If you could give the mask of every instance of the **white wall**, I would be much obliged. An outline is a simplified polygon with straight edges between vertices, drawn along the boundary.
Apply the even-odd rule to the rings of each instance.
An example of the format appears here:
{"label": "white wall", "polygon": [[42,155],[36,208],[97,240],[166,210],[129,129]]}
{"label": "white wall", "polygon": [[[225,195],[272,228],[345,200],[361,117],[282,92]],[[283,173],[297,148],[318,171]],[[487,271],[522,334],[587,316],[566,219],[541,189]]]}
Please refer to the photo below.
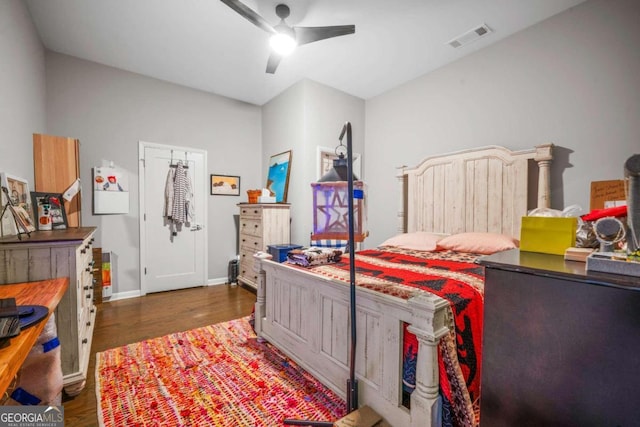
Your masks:
{"label": "white wall", "polygon": [[[261,112],[258,106],[187,88],[64,55],[47,52],[47,133],[79,138],[81,146],[81,179],[83,183],[83,225],[98,227],[96,246],[113,251],[118,255],[118,283],[114,293],[119,293],[139,290],[139,224],[138,201],[138,141],[145,141],[208,150],[207,174],[241,175],[241,190],[261,184],[260,162]],[[236,234],[233,216],[238,210],[236,204],[247,199],[246,197],[208,196],[209,280],[227,278],[227,263],[236,253]],[[132,184],[130,213],[126,215],[91,215],[91,168],[110,160],[127,171]]]}
{"label": "white wall", "polygon": [[2,0],[0,5],[0,170],[28,180],[32,191],[34,183],[32,134],[45,131],[45,56],[43,48],[24,2],[20,0]]}
{"label": "white wall", "polygon": [[[302,80],[263,106],[263,126],[262,141],[263,158],[262,169],[265,182],[268,171],[268,160],[271,155],[292,149],[293,153],[288,199],[291,204],[291,234],[293,243],[307,245],[312,227],[312,194],[310,184],[317,180],[316,171],[318,147],[335,148],[338,144],[338,137],[345,122],[350,121],[353,129],[353,151],[361,154],[364,148],[364,100],[310,80]],[[342,142],[346,144],[346,137]]]}
{"label": "white wall", "polygon": [[[364,177],[368,185],[369,225],[371,235],[364,245],[370,248],[396,232],[397,191],[394,167],[414,164],[427,155],[496,143],[516,150],[551,141],[558,146],[553,171],[553,208],[577,203],[588,209],[589,181],[621,178],[623,161],[640,150],[640,31],[640,3],[633,0],[591,0],[489,47],[365,102],[312,81],[301,81],[261,108],[58,54],[44,52],[22,0],[0,1],[0,130],[0,169],[33,180],[31,133],[43,132],[80,138],[83,179],[88,184],[91,167],[107,159],[128,170],[134,183],[137,179],[137,144],[139,140],[203,148],[209,151],[208,172],[242,176],[241,197],[208,197],[210,278],[226,277],[226,264],[235,251],[235,231],[233,221],[237,202],[246,201],[246,189],[265,186],[268,157],[292,148],[293,156],[289,200],[292,204],[292,241],[306,244],[311,227],[311,195],[309,183],[315,180],[317,146],[336,146],[339,129],[347,119],[353,123],[355,150],[365,154]],[[131,214],[124,216],[91,216],[89,196],[84,199],[83,223],[99,226],[98,244],[119,254],[121,272],[119,293],[139,288],[137,188],[133,189]]]}
{"label": "white wall", "polygon": [[394,177],[396,165],[413,165],[428,155],[493,144],[521,150],[549,141],[557,145],[552,172],[552,207],[559,209],[577,203],[588,212],[590,181],[622,178],[624,161],[631,155],[640,151],[640,2],[633,0],[592,0],[577,6],[458,61],[399,87],[366,102],[366,156],[365,171],[371,192],[369,198],[369,217],[372,234],[366,245],[377,244],[396,233],[397,185]]}

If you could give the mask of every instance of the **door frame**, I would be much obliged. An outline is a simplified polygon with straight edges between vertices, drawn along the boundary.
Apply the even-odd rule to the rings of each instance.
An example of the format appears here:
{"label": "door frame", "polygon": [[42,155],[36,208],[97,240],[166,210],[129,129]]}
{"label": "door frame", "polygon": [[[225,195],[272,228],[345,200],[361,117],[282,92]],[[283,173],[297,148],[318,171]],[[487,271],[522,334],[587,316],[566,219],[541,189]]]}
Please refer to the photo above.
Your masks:
{"label": "door frame", "polygon": [[[147,289],[146,276],[144,272],[147,250],[146,246],[145,207],[145,174],[144,165],[146,148],[153,148],[171,150],[182,152],[186,151],[201,154],[203,155],[203,165],[205,179],[207,175],[207,151],[205,150],[182,146],[170,145],[139,140],[138,152],[139,162],[138,176],[139,192],[139,237],[140,241],[139,262],[140,288],[140,295],[143,296],[147,294]],[[204,241],[204,247],[202,253],[203,273],[202,282],[205,286],[208,282],[208,216],[207,211],[208,205],[207,194],[207,185],[202,185],[203,190],[201,196],[203,212],[203,218],[197,222],[202,225],[205,234]]]}

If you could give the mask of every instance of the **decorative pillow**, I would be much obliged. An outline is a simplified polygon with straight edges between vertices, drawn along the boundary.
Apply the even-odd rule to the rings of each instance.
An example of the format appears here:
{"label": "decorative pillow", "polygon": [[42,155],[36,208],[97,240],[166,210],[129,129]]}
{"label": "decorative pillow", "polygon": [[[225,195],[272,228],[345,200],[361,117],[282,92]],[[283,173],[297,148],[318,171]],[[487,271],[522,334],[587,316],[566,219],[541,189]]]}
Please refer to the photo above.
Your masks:
{"label": "decorative pillow", "polygon": [[442,239],[437,242],[437,248],[461,252],[467,252],[483,254],[487,255],[506,250],[519,247],[519,241],[506,235],[495,233],[471,232],[466,233],[460,233],[448,236]]}
{"label": "decorative pillow", "polygon": [[410,233],[405,233],[397,235],[388,239],[379,246],[390,246],[413,250],[432,251],[436,250],[438,241],[447,235],[425,232],[414,232]]}

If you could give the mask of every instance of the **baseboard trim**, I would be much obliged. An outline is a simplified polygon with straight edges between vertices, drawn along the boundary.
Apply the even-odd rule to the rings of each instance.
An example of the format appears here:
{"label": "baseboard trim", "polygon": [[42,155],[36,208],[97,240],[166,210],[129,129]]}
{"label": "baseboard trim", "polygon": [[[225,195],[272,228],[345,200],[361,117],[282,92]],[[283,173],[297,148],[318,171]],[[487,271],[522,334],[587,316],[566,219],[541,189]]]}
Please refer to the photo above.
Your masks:
{"label": "baseboard trim", "polygon": [[[140,290],[136,290],[134,291],[130,291],[115,293],[112,294],[110,298],[103,298],[103,302],[108,302],[125,299],[134,298],[142,296]],[[223,277],[224,278],[216,278],[208,280],[206,286],[214,286],[223,285],[227,283],[227,278]]]}
{"label": "baseboard trim", "polygon": [[141,292],[140,290],[136,290],[134,291],[130,291],[115,293],[113,293],[109,299],[103,299],[103,302],[109,302],[119,300],[132,298],[139,297],[141,296]]}

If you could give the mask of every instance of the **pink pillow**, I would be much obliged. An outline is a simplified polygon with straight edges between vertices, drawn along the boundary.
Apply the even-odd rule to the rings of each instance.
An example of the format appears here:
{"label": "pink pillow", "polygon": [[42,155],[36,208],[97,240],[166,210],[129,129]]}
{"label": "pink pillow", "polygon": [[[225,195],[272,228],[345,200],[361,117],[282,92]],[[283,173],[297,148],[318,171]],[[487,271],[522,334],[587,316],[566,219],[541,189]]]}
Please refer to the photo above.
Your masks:
{"label": "pink pillow", "polygon": [[489,254],[519,247],[519,241],[506,235],[495,233],[469,232],[467,233],[460,233],[448,236],[437,242],[437,248],[461,252],[467,252],[483,254]]}
{"label": "pink pillow", "polygon": [[388,239],[379,246],[390,246],[413,250],[432,251],[436,250],[437,242],[445,236],[445,235],[426,232],[414,232],[410,233],[405,233],[397,235]]}

